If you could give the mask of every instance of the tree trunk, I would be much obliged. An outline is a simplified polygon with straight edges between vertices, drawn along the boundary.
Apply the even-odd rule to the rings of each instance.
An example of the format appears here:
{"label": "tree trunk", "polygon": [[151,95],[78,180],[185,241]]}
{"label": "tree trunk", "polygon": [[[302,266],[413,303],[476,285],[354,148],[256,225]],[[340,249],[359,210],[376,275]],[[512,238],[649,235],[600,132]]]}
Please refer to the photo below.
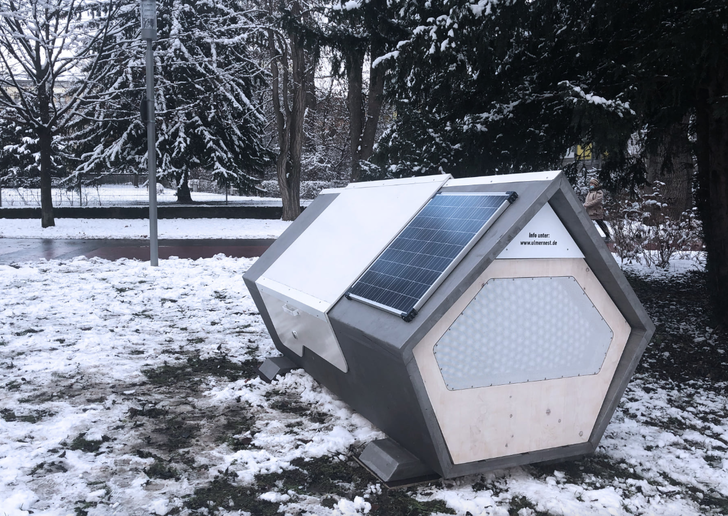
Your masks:
{"label": "tree trunk", "polygon": [[[348,57],[347,69],[348,89],[347,101],[350,115],[350,149],[352,157],[350,181],[355,182],[361,179],[361,162],[369,159],[372,155],[383,102],[384,78],[384,68],[381,64],[376,67],[370,65],[368,94],[364,94],[363,74],[364,54],[358,51],[353,51]],[[384,44],[375,38],[372,42],[370,49],[370,59],[372,63],[383,52]]]}
{"label": "tree trunk", "polygon": [[[301,159],[304,135],[303,127],[306,105],[306,73],[304,44],[302,35],[294,33],[289,34],[291,70],[293,77],[289,80],[289,58],[283,42],[282,53],[277,50],[275,33],[271,30],[268,34],[268,38],[271,67],[272,101],[278,139],[279,153],[276,163],[276,173],[282,201],[282,219],[288,221],[295,220],[300,213],[300,191]],[[293,2],[290,13],[294,16],[300,16],[301,12],[300,4]],[[278,66],[278,61],[282,61],[282,67]]]}
{"label": "tree trunk", "polygon": [[656,152],[648,157],[647,164],[647,178],[650,183],[657,181],[665,183],[662,189],[663,200],[668,204],[666,212],[672,220],[678,220],[682,214],[693,207],[692,188],[694,169],[691,144],[688,138],[689,114],[681,122],[673,125],[668,130]]}
{"label": "tree trunk", "polygon": [[[369,74],[370,78],[369,92],[367,98],[367,115],[361,141],[361,155],[360,159],[364,161],[370,158],[373,153],[374,145],[383,102],[384,90],[384,78],[385,72],[384,65],[381,64],[376,67],[370,66]],[[372,42],[370,59],[372,63],[384,50],[384,45],[376,39]]]}
{"label": "tree trunk", "polygon": [[177,189],[177,203],[192,203],[191,193],[189,187],[189,176],[187,171],[185,171],[182,176],[180,183]]}
{"label": "tree trunk", "polygon": [[[52,141],[53,135],[50,123],[50,86],[44,81],[38,87],[37,99],[41,125],[37,130],[37,134],[39,141],[40,163],[41,216],[41,223],[43,228],[50,227],[55,225],[52,201]],[[36,71],[36,77],[44,77],[47,70],[39,65]]]}
{"label": "tree trunk", "polygon": [[[300,213],[300,193],[301,161],[304,137],[304,122],[306,106],[306,63],[303,36],[293,32],[290,36],[292,74],[291,94],[292,100],[288,128],[290,132],[290,160],[286,180],[288,191],[288,204],[283,206],[283,220],[295,220]],[[301,11],[299,3],[294,1],[291,12],[295,17],[300,17]]]}
{"label": "tree trunk", "polygon": [[47,127],[43,127],[39,132],[40,168],[41,211],[41,223],[43,228],[55,226],[53,205],[52,204],[52,133]]}
{"label": "tree trunk", "polygon": [[350,141],[351,167],[350,182],[356,182],[360,179],[361,171],[362,132],[364,125],[363,80],[363,75],[362,71],[364,55],[358,51],[352,51],[347,57],[347,85],[348,89],[347,100],[350,118],[350,129],[349,133]]}
{"label": "tree trunk", "polygon": [[724,64],[722,68],[712,70],[703,87],[699,89],[696,114],[698,177],[698,205],[703,223],[704,238],[707,255],[706,269],[715,314],[722,324],[728,326],[728,115],[720,109],[728,92],[728,71]]}

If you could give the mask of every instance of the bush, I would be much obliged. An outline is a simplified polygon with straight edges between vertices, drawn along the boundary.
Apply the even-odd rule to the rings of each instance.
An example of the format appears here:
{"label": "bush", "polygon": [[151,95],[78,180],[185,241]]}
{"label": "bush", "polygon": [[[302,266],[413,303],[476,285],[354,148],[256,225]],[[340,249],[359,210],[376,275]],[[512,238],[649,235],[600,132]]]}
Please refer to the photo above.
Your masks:
{"label": "bush", "polygon": [[615,251],[623,262],[643,262],[649,266],[667,268],[672,257],[677,253],[684,253],[700,250],[702,246],[702,227],[694,209],[684,212],[676,219],[670,216],[668,206],[663,197],[662,190],[664,183],[655,180],[651,192],[638,192],[630,196],[626,195],[621,196],[610,203],[607,218],[612,228]]}

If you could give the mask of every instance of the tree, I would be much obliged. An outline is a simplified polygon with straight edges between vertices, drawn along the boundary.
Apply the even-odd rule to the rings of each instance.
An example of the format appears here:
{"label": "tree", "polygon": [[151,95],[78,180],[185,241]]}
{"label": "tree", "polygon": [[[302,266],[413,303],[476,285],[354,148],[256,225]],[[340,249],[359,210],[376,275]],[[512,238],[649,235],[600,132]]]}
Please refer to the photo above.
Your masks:
{"label": "tree", "polygon": [[305,115],[307,104],[308,81],[312,75],[309,69],[311,62],[307,57],[307,41],[308,31],[304,23],[310,21],[310,12],[304,11],[303,6],[298,0],[294,0],[288,5],[280,5],[281,12],[276,11],[271,0],[268,6],[271,24],[267,30],[267,41],[270,62],[272,105],[278,148],[278,155],[276,161],[276,174],[282,199],[283,211],[282,220],[295,220],[300,213],[300,186]]}
{"label": "tree", "polygon": [[[155,50],[155,103],[157,118],[157,171],[160,178],[177,182],[178,202],[191,201],[188,180],[190,171],[196,168],[208,169],[220,185],[231,185],[244,192],[254,191],[263,169],[271,161],[271,153],[264,145],[262,135],[265,121],[260,108],[260,96],[265,85],[264,72],[257,64],[254,54],[255,37],[261,33],[247,4],[238,0],[213,1],[158,0],[158,37]],[[138,108],[144,89],[143,53],[139,43],[129,44],[134,38],[134,31],[119,40],[115,53],[108,60],[116,65],[117,73],[109,76],[98,92],[97,102],[86,118],[94,122],[86,128],[85,150],[76,173],[110,169],[137,171],[145,166],[147,157],[145,126],[140,122]],[[138,19],[138,11],[136,4],[125,13],[129,19]]]}
{"label": "tree", "polygon": [[0,120],[5,120],[0,129],[0,188],[11,185],[16,187],[23,186],[38,186],[39,169],[35,158],[38,154],[38,138],[25,126],[14,122],[11,114],[0,115]]}
{"label": "tree", "polygon": [[[635,122],[645,143],[641,157],[657,157],[661,175],[680,174],[686,163],[685,121],[691,121],[688,128],[693,139],[697,167],[696,200],[702,222],[707,258],[707,270],[716,317],[728,325],[728,4],[719,0],[628,1],[617,5],[606,0],[593,2],[579,39],[579,48],[595,58],[592,66],[580,74],[585,89],[604,92],[604,96],[610,98],[620,95],[630,104]],[[627,133],[612,131],[612,148],[626,147]],[[615,152],[612,166],[606,172],[622,168],[623,162]]]}
{"label": "tree", "polygon": [[102,48],[122,28],[117,22],[117,6],[114,2],[74,0],[0,0],[0,107],[4,108],[4,124],[16,123],[31,130],[38,142],[41,197],[42,227],[55,226],[51,193],[53,166],[54,140],[71,126],[79,115],[79,110],[101,72],[97,48]]}
{"label": "tree", "polygon": [[384,0],[372,0],[365,2],[344,2],[338,0],[325,12],[328,22],[326,32],[322,39],[329,46],[335,50],[334,66],[338,68],[338,62],[342,60],[347,82],[347,102],[349,113],[349,143],[351,158],[350,181],[355,182],[360,180],[362,172],[362,161],[366,161],[372,156],[384,100],[384,88],[388,53],[405,33],[398,25],[390,4]]}
{"label": "tree", "polygon": [[[722,0],[627,1],[618,3],[600,0],[586,4],[577,0],[553,0],[500,2],[481,0],[476,4],[460,0],[419,3],[403,0],[397,6],[410,35],[398,44],[394,57],[395,65],[389,90],[396,107],[397,121],[381,142],[379,154],[373,158],[383,173],[398,175],[442,171],[465,175],[511,172],[558,166],[566,149],[578,143],[591,143],[593,152],[605,156],[601,179],[614,188],[633,187],[645,179],[645,158],[671,139],[676,127],[689,117],[695,145],[698,185],[697,200],[703,223],[709,275],[716,312],[723,322],[728,322],[728,36],[728,5]],[[639,133],[645,143],[641,155],[629,154],[629,141]],[[659,168],[670,169],[666,154]]]}

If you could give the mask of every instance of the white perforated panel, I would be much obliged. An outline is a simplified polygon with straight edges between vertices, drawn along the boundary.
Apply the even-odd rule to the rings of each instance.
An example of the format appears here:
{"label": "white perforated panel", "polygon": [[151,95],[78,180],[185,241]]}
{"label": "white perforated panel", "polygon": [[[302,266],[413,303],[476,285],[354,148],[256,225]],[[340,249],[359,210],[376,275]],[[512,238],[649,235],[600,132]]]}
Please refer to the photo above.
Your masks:
{"label": "white perforated panel", "polygon": [[613,336],[610,329],[574,277],[556,277],[490,279],[434,347],[435,357],[448,390],[456,390],[596,374],[600,370]]}

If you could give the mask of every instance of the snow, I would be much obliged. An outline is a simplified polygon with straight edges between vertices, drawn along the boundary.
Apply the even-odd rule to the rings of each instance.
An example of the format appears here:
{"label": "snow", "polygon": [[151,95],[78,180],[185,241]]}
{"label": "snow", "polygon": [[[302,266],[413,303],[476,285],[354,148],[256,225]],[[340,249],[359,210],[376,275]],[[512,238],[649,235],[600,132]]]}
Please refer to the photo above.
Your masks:
{"label": "snow", "polygon": [[[277,352],[240,276],[255,260],[220,256],[197,260],[168,259],[153,268],[145,262],[124,259],[114,262],[96,258],[32,262],[0,267],[0,510],[2,515],[47,515],[245,514],[245,507],[219,507],[208,512],[190,509],[195,495],[221,477],[241,488],[254,487],[263,474],[281,475],[314,460],[346,461],[368,442],[384,435],[300,369],[266,385],[253,374],[229,377],[193,368],[212,363],[228,372],[236,364],[256,363]],[[520,467],[417,487],[406,493],[422,503],[440,501],[457,514],[496,515],[520,514],[601,515],[641,514],[686,516],[706,514],[706,506],[698,506],[692,493],[723,499],[728,498],[727,398],[700,385],[678,385],[639,374],[633,379],[593,458],[549,466]],[[257,499],[280,505],[279,514],[315,515],[374,514],[376,499],[387,494],[373,477],[365,487],[350,496],[292,489],[281,483],[259,489]],[[202,234],[229,237],[237,223],[238,235],[278,235],[286,225],[270,221],[184,221],[167,233],[179,239]],[[57,234],[142,234],[143,227],[125,233],[119,222],[61,219]],[[638,264],[631,266],[633,274],[677,276],[695,268],[695,260],[675,260],[673,269],[659,272]],[[283,402],[298,404],[316,417],[280,408]],[[5,236],[15,221],[0,220],[0,235]],[[154,466],[171,467],[169,475],[154,474]],[[584,465],[595,464],[612,475],[595,473]]]}
{"label": "snow", "polygon": [[[149,219],[81,219],[55,218],[55,226],[43,229],[38,219],[0,219],[0,238],[39,238],[62,239],[76,238],[85,239],[149,239]],[[253,238],[277,238],[291,223],[278,220],[233,219],[158,219],[158,238],[163,239],[230,239]]]}
{"label": "snow", "polygon": [[[149,203],[149,190],[145,187],[137,187],[122,185],[83,186],[80,193],[76,190],[69,190],[58,188],[52,190],[53,207],[86,206],[145,205]],[[0,191],[2,207],[40,207],[40,188],[20,188],[2,188]],[[258,197],[217,194],[218,193],[191,191],[192,200],[199,203],[212,202],[224,202],[227,198],[228,203],[262,203],[281,206],[281,200],[269,198],[263,199]],[[177,200],[175,188],[166,188],[161,184],[157,183],[157,203],[173,203]],[[145,181],[143,176],[139,182]]]}

